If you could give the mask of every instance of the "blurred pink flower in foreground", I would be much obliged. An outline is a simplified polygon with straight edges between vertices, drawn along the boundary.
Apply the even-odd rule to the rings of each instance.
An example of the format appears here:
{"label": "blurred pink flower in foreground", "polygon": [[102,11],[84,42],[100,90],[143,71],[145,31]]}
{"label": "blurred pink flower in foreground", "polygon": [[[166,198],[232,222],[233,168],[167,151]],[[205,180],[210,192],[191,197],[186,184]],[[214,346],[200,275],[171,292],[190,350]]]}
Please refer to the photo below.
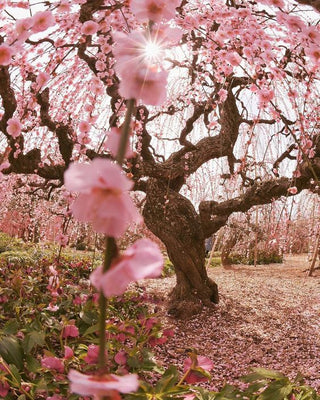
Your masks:
{"label": "blurred pink flower in foreground", "polygon": [[136,16],[139,21],[151,20],[154,22],[158,22],[162,20],[169,20],[175,17],[175,10],[178,6],[180,4],[180,0],[131,0],[130,7],[131,10]]}
{"label": "blurred pink flower in foreground", "polygon": [[158,67],[142,66],[131,71],[127,70],[127,72],[121,76],[122,78],[119,88],[119,92],[124,98],[129,99],[134,98],[139,99],[144,103],[148,105],[155,105],[153,106],[161,105],[166,99],[166,91],[167,77],[168,73],[165,71],[158,71]]}
{"label": "blurred pink flower in foreground", "polygon": [[118,258],[114,261],[111,267],[107,272],[103,273],[101,265],[91,273],[90,279],[92,284],[97,290],[101,290],[107,298],[109,297],[123,294],[130,283],[145,278],[151,278],[159,276],[161,273],[163,265],[163,257],[157,245],[148,239],[140,239],[131,246]]}
{"label": "blurred pink flower in foreground", "polygon": [[90,164],[71,164],[65,174],[65,186],[70,191],[77,191],[81,193],[71,206],[74,217],[80,221],[85,222],[91,222],[95,231],[114,237],[120,237],[125,231],[129,223],[134,222],[140,222],[142,217],[140,215],[128,193],[132,186],[132,182],[122,173],[122,169],[116,164],[111,161],[97,158],[93,160]]}
{"label": "blurred pink flower in foreground", "polygon": [[199,382],[204,382],[208,381],[208,378],[207,373],[212,370],[213,366],[213,362],[208,358],[204,356],[196,356],[196,365],[194,365],[193,367],[191,358],[187,358],[184,363],[184,370],[185,374],[189,369],[189,374],[185,377],[185,382],[189,384],[193,384]]}
{"label": "blurred pink flower in foreground", "polygon": [[[106,141],[104,145],[104,148],[109,150],[111,154],[115,157],[116,157],[118,152],[120,143],[121,135],[121,129],[119,128],[113,127],[108,133],[107,131],[108,135]],[[125,154],[125,158],[129,158],[134,156],[135,153],[131,150],[129,141],[128,141]]]}
{"label": "blurred pink flower in foreground", "polygon": [[161,69],[158,64],[161,60],[163,51],[161,42],[157,40],[156,36],[147,35],[139,31],[134,31],[127,35],[121,32],[116,32],[112,35],[116,44],[113,50],[116,61],[115,69],[121,79],[119,89],[120,95],[128,99],[134,98],[142,101],[143,103],[151,105],[160,105],[166,100],[166,88],[168,72]]}
{"label": "blurred pink flower in foreground", "polygon": [[94,396],[94,398],[98,400],[104,396],[108,396],[112,399],[121,399],[118,395],[117,397],[118,392],[123,393],[129,393],[137,390],[139,386],[138,377],[136,374],[130,374],[122,376],[110,375],[86,375],[71,369],[68,375],[70,382],[70,391],[84,396]]}

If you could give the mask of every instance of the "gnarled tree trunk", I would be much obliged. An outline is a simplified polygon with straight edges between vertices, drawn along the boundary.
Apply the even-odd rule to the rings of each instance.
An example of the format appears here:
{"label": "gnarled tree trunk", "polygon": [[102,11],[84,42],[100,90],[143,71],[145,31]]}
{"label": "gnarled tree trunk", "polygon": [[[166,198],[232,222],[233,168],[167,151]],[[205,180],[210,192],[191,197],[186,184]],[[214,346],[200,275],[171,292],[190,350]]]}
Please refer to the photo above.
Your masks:
{"label": "gnarled tree trunk", "polygon": [[168,255],[175,268],[176,274],[176,285],[170,295],[170,300],[169,313],[177,317],[183,318],[193,315],[201,310],[204,304],[208,306],[219,301],[217,284],[208,277],[205,267],[205,247],[204,243],[205,239],[202,229],[199,217],[190,201],[176,191],[170,189],[166,183],[155,179],[149,179],[148,184],[146,202],[143,213],[145,220],[147,226],[156,236],[160,238],[167,248]]}

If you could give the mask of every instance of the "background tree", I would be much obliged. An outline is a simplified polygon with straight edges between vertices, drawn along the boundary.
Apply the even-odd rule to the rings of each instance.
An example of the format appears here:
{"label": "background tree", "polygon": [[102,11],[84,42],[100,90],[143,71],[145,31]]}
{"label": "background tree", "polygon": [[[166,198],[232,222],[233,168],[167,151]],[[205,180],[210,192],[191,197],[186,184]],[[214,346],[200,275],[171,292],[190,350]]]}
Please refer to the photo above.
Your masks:
{"label": "background tree", "polygon": [[[218,287],[206,274],[204,240],[219,230],[233,213],[248,211],[253,205],[267,204],[282,196],[291,196],[305,189],[317,192],[320,163],[318,82],[320,58],[318,16],[311,8],[279,0],[266,0],[262,2],[181,0],[169,25],[158,21],[148,27],[140,13],[132,14],[126,1],[82,0],[72,2],[61,0],[30,5],[28,1],[6,1],[2,3],[0,26],[0,96],[2,100],[0,122],[3,149],[1,170],[3,174],[37,174],[48,189],[62,186],[64,172],[72,161],[112,156],[109,129],[119,127],[123,123],[126,107],[120,94],[133,89],[125,86],[126,70],[119,76],[113,53],[121,51],[119,32],[129,33],[138,29],[152,32],[152,38],[141,47],[141,56],[169,72],[167,98],[161,107],[146,106],[140,102],[136,102],[132,124],[132,148],[136,153],[128,156],[124,168],[135,183],[134,190],[145,193],[143,213],[147,226],[164,243],[177,275],[177,284],[171,295],[171,312],[178,316],[199,311],[202,306],[218,302]],[[222,186],[211,197],[194,204],[187,196],[187,188],[205,165],[208,181],[218,179]],[[147,104],[157,105],[156,93],[145,87]],[[221,172],[218,178],[215,162],[219,160]],[[152,7],[157,6],[152,0],[145,1]],[[142,43],[137,41],[133,53]]]}

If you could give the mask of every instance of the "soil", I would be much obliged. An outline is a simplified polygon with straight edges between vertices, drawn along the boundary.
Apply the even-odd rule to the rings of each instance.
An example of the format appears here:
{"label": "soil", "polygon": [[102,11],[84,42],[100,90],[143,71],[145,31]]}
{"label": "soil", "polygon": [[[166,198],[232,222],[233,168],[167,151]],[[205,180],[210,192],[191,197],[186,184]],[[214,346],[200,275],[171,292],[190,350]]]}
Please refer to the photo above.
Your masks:
{"label": "soil", "polygon": [[261,367],[278,370],[292,378],[299,372],[305,376],[307,383],[319,391],[320,385],[320,269],[316,270],[313,277],[306,276],[309,263],[306,256],[287,256],[283,264],[260,265],[256,267],[239,265],[226,269],[222,267],[210,268],[208,275],[218,283],[220,294],[220,304],[204,308],[200,314],[188,320],[175,320],[165,313],[168,294],[175,284],[175,277],[146,281],[146,291],[157,299],[157,303],[154,307],[165,326],[174,329],[175,336],[163,345],[156,347],[156,357],[165,365],[176,365],[182,370],[187,348],[195,349],[199,355],[207,356],[215,363],[209,387],[214,390],[221,388],[226,382],[230,384],[239,382],[239,377],[249,372],[252,367]]}

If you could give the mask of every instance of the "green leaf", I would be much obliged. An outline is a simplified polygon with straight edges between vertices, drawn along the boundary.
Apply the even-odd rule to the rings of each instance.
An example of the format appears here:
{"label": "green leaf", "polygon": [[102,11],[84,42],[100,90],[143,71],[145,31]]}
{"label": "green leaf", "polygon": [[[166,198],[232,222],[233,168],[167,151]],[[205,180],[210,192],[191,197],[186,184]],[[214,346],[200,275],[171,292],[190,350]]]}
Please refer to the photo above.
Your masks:
{"label": "green leaf", "polygon": [[241,376],[241,380],[248,383],[253,382],[259,380],[281,379],[282,379],[286,376],[277,371],[261,368],[254,368],[252,373],[249,374],[242,377]]}
{"label": "green leaf", "polygon": [[17,384],[17,387],[20,387],[21,383],[21,377],[19,371],[16,366],[17,365],[11,364],[9,366],[10,371],[14,378],[14,380]]}
{"label": "green leaf", "polygon": [[23,394],[21,395],[16,399],[19,400],[26,400],[26,396]]}
{"label": "green leaf", "polygon": [[7,363],[8,364],[15,364],[18,369],[22,369],[23,367],[23,354],[24,356],[23,350],[18,340],[15,338],[11,336],[6,336],[8,337],[3,337],[1,341],[0,342],[0,354]]}
{"label": "green leaf", "polygon": [[84,312],[80,312],[80,318],[87,324],[91,326],[97,321],[97,316],[96,312],[92,311],[86,311]]}
{"label": "green leaf", "polygon": [[45,344],[45,333],[43,332],[33,331],[29,333],[28,332],[25,337],[22,344],[24,349],[26,353],[28,353],[36,346],[41,346]]}
{"label": "green leaf", "polygon": [[16,319],[10,319],[4,324],[3,331],[2,329],[3,334],[8,335],[15,335],[19,329],[19,327],[18,323]]}
{"label": "green leaf", "polygon": [[216,394],[215,399],[218,400],[229,400],[239,399],[238,394],[239,396],[240,391],[236,387],[232,385],[226,384],[219,393]]}
{"label": "green leaf", "polygon": [[179,375],[176,367],[172,366],[171,367],[167,369],[161,378],[157,383],[155,387],[155,392],[158,393],[164,393],[166,392],[177,384],[179,380]]}
{"label": "green leaf", "polygon": [[31,372],[36,372],[41,368],[41,364],[37,361],[38,360],[30,355],[26,355],[26,361],[28,369]]}
{"label": "green leaf", "polygon": [[282,380],[278,380],[273,382],[269,384],[267,388],[258,396],[257,400],[284,400],[292,391],[293,387],[291,383],[288,383],[288,379],[284,379]]}
{"label": "green leaf", "polygon": [[83,336],[86,336],[96,332],[99,330],[99,324],[96,324],[92,326],[87,329],[83,334]]}

